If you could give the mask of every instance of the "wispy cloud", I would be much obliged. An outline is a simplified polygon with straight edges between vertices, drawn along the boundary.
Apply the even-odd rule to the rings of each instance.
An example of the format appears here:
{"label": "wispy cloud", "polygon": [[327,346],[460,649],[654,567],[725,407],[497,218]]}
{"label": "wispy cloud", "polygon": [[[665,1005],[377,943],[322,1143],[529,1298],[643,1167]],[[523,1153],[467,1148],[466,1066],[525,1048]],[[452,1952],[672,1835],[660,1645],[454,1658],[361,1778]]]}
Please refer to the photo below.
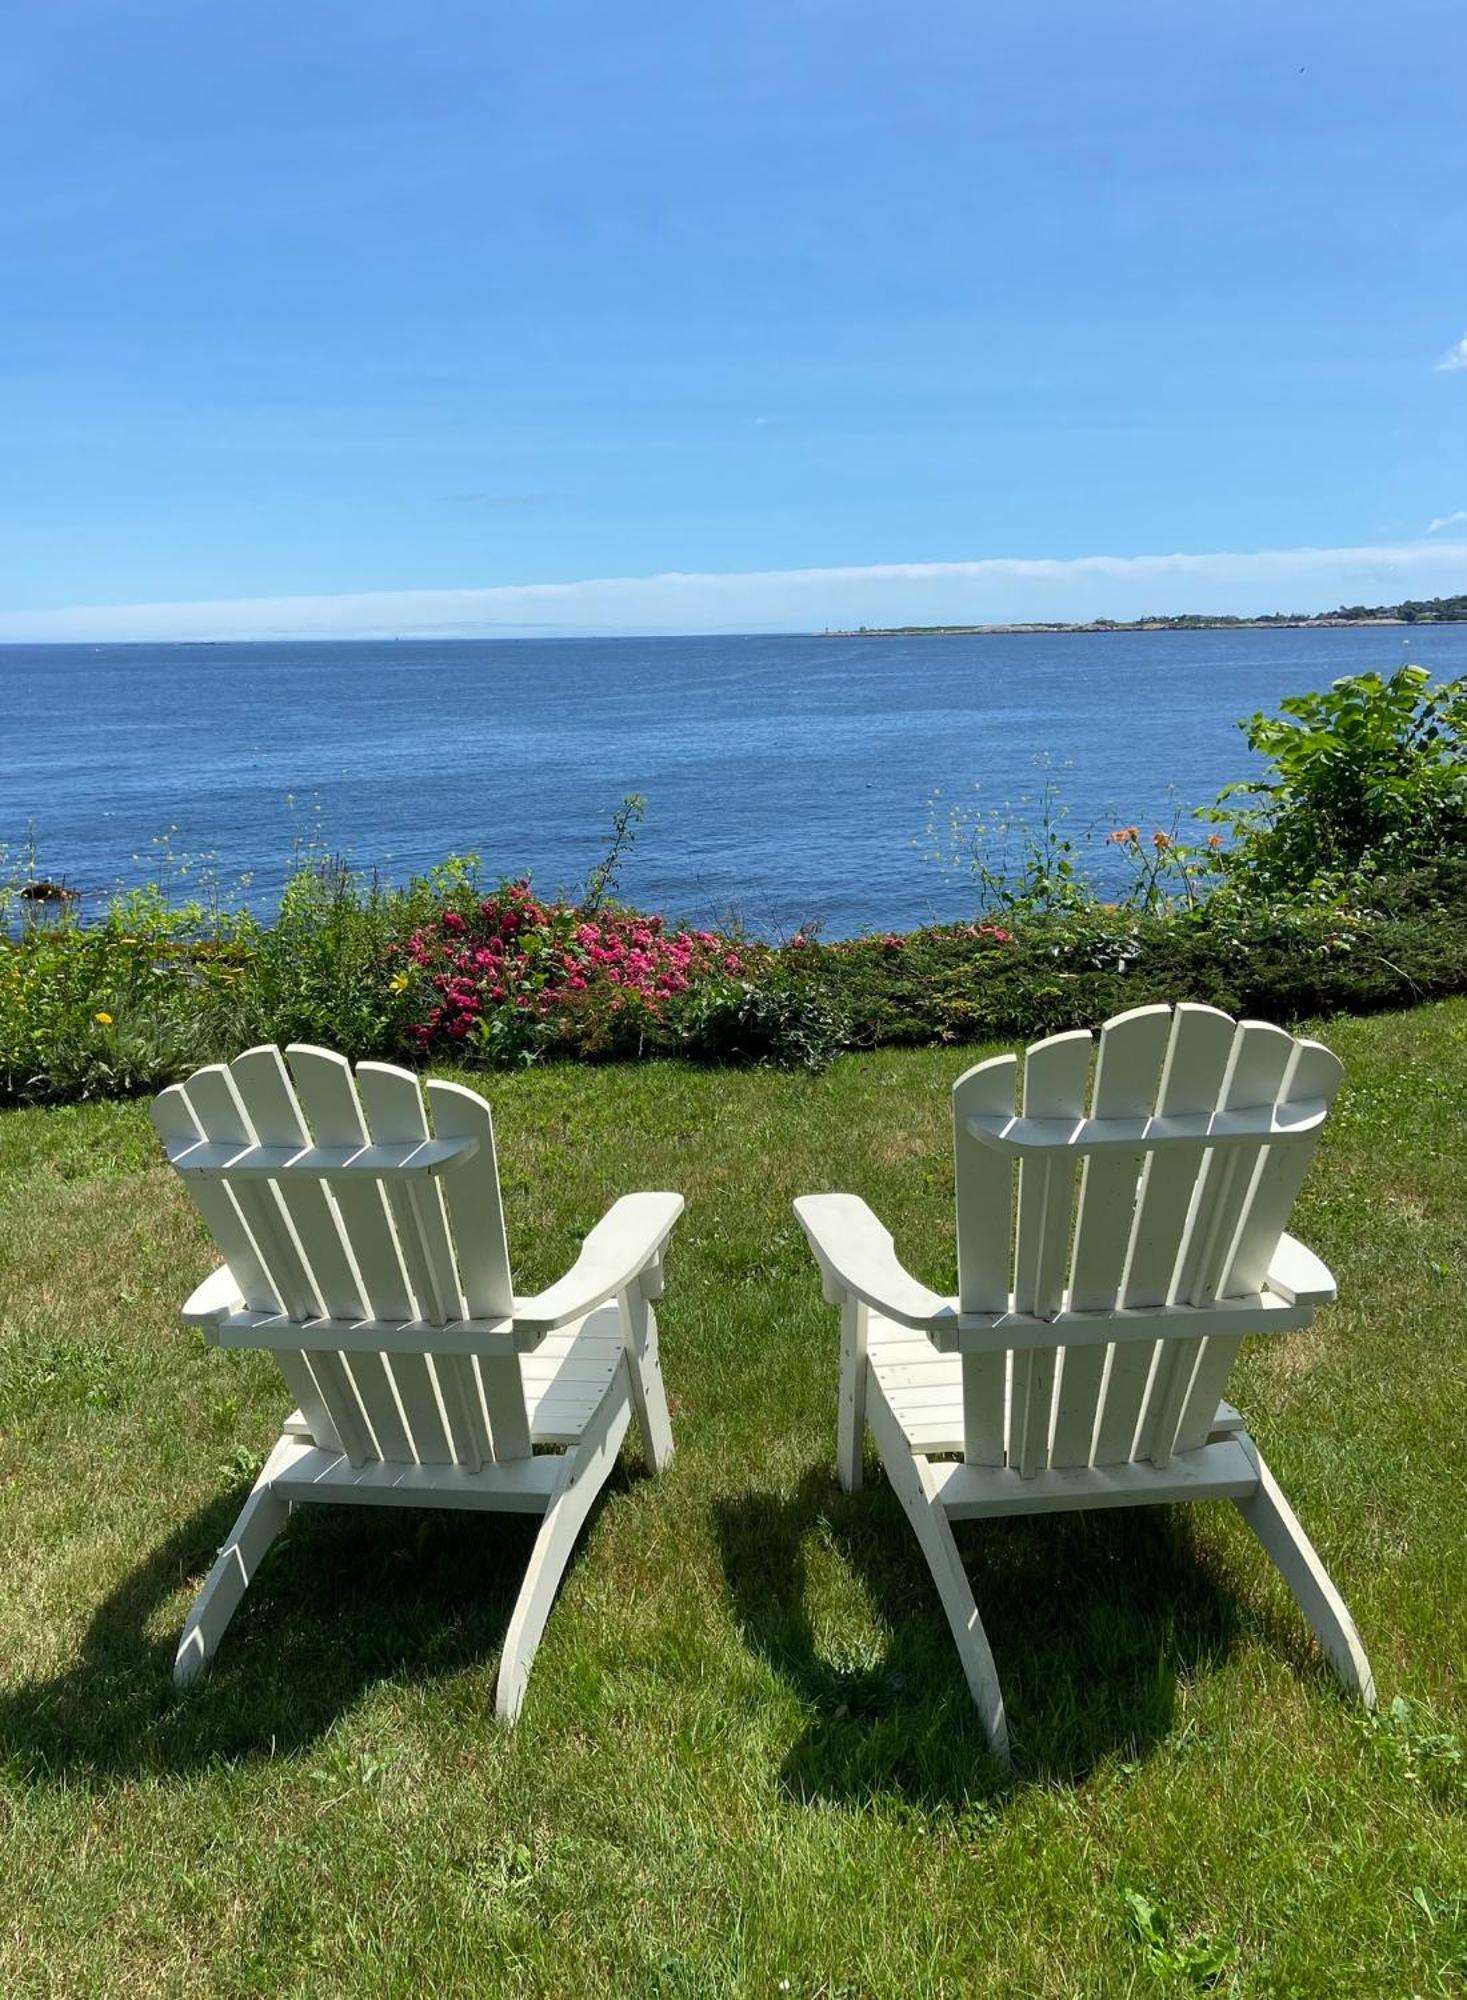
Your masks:
{"label": "wispy cloud", "polygon": [[503,636],[529,633],[624,634],[809,631],[830,627],[1135,617],[1146,613],[1291,611],[1458,592],[1467,587],[1467,562],[1459,542],[1423,540],[1402,545],[1033,559],[1000,558],[728,573],[681,573],[443,590],[404,590],[207,602],[133,604],[0,613],[0,642]]}
{"label": "wispy cloud", "polygon": [[1467,369],[1467,335],[1465,335],[1445,352],[1435,365],[1439,372],[1450,372]]}
{"label": "wispy cloud", "polygon": [[1434,534],[1457,525],[1467,523],[1467,509],[1459,509],[1449,514],[1435,518],[1428,523],[1426,534]]}
{"label": "wispy cloud", "polygon": [[536,506],[544,503],[550,496],[543,492],[509,493],[502,494],[485,491],[467,491],[445,496],[450,504],[479,507],[486,509],[513,509]]}

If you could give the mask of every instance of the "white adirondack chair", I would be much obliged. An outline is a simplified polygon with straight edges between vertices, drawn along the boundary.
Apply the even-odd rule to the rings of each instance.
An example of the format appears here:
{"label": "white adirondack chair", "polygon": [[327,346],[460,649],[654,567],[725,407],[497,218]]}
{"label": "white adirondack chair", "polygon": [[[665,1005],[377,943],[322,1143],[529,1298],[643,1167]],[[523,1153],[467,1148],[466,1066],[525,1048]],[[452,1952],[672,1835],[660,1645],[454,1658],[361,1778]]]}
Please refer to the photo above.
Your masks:
{"label": "white adirondack chair", "polygon": [[1018,1059],[1008,1054],[973,1067],[954,1086],[959,1297],[941,1298],[900,1266],[890,1235],[863,1201],[848,1194],[804,1196],[794,1206],[823,1273],[826,1300],[842,1309],[838,1473],[847,1491],[859,1486],[868,1420],[890,1481],[927,1558],[995,1755],[1008,1762],[1008,1732],[1000,1683],[949,1523],[984,1516],[1230,1498],[1282,1573],[1342,1684],[1369,1707],[1375,1702],[1372,1674],[1352,1618],[1237,1414],[1221,1397],[1243,1336],[1300,1331],[1336,1292],[1330,1272],[1284,1228],[1343,1070],[1324,1046],[1198,1005],[1143,1007],[1109,1021],[1096,1042],[1089,1032],[1061,1034],[1028,1049],[1017,1107]]}
{"label": "white adirondack chair", "polygon": [[272,1352],[298,1408],[289,1418],[190,1613],[178,1649],[173,1678],[182,1686],[201,1673],[291,1507],[315,1501],[514,1511],[542,1521],[504,1644],[494,1706],[501,1721],[514,1721],[551,1604],[578,1532],[613,1465],[633,1412],[651,1468],[660,1472],[673,1453],[652,1302],[660,1293],[664,1245],[684,1203],[677,1193],[637,1193],[619,1199],[586,1238],[579,1259],[560,1280],[532,1298],[513,1296],[489,1105],[472,1090],[430,1080],[431,1134],[417,1080],[405,1070],[296,1046],[254,1048],[228,1066],[209,1066],[158,1096],[152,1118],[225,1262],[189,1298],[182,1315],[216,1345]]}

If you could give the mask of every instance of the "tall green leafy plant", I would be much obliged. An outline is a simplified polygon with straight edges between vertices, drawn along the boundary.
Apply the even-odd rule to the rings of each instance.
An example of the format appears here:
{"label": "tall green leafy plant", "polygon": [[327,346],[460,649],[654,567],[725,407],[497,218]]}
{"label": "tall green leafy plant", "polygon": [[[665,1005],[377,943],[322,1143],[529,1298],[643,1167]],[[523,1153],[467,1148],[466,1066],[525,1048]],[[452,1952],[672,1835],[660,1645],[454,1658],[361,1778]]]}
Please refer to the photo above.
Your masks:
{"label": "tall green leafy plant", "polygon": [[1203,816],[1231,829],[1226,868],[1236,886],[1274,896],[1320,896],[1450,859],[1467,839],[1467,678],[1433,685],[1427,669],[1406,664],[1388,677],[1372,672],[1337,679],[1329,689],[1284,698],[1277,717],[1258,712],[1240,724],[1250,748],[1268,760],[1261,775],[1228,786]]}

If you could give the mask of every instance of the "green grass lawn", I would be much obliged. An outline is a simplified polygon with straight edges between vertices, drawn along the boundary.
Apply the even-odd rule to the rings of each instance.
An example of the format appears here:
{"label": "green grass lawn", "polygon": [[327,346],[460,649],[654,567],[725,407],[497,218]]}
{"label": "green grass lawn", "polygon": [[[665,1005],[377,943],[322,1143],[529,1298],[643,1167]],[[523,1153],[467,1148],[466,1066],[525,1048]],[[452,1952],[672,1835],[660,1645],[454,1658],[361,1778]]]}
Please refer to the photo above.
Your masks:
{"label": "green grass lawn", "polygon": [[797,1192],[846,1187],[872,1200],[913,1269],[944,1289],[954,1284],[948,1086],[968,1058],[950,1050],[848,1056],[823,1078],[646,1067],[550,1070],[491,1081],[520,1289],[549,1281],[614,1194],[645,1186],[685,1191],[660,1319],[679,1455],[657,1483],[629,1450],[573,1561],[511,1735],[490,1720],[496,1655],[534,1531],[509,1517],[318,1509],[298,1518],[247,1596],[210,1675],[181,1697],[168,1676],[183,1613],[288,1405],[265,1357],[207,1350],[176,1312],[213,1255],[136,1102],[4,1114],[0,1126],[0,1983],[3,1994],[1167,1994],[1459,1994],[1467,1980],[1467,1794],[1463,1773],[1467,1483],[1467,1003],[1327,1026],[1348,1078],[1294,1225],[1337,1271],[1342,1300],[1296,1341],[1256,1344],[1233,1393],[1356,1616],[1381,1685],[1382,1718],[1369,1725],[1341,1702],[1280,1582],[1227,1506],[995,1522],[957,1531],[1008,1694],[1018,1769],[1005,1781],[989,1762],[920,1552],[882,1481],[847,1499],[833,1480],[837,1327],[788,1204]]}

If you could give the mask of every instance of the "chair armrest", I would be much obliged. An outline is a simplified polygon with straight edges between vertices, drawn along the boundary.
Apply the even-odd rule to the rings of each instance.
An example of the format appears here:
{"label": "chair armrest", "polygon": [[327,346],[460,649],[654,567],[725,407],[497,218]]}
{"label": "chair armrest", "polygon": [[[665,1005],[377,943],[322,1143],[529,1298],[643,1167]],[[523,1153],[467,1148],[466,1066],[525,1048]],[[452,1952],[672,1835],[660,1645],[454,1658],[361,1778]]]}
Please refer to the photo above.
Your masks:
{"label": "chair armrest", "polygon": [[197,1286],[184,1305],[181,1316],[185,1324],[217,1329],[225,1319],[244,1308],[243,1295],[228,1266],[220,1266]]}
{"label": "chair armrest", "polygon": [[958,1327],[958,1302],[937,1294],[906,1271],[895,1254],[893,1239],[863,1199],[846,1193],[797,1197],[793,1207],[823,1274],[827,1301],[839,1304],[845,1294],[856,1296],[885,1318],[927,1333]]}
{"label": "chair armrest", "polygon": [[685,1204],[678,1193],[644,1192],[621,1197],[587,1235],[575,1264],[560,1279],[536,1295],[515,1299],[513,1319],[515,1332],[541,1336],[583,1316],[609,1298],[626,1290],[641,1274],[659,1264],[663,1247]]}
{"label": "chair armrest", "polygon": [[1320,1259],[1296,1239],[1285,1233],[1280,1239],[1265,1279],[1266,1288],[1291,1305],[1310,1305],[1328,1303],[1336,1298],[1337,1290],[1333,1275]]}

